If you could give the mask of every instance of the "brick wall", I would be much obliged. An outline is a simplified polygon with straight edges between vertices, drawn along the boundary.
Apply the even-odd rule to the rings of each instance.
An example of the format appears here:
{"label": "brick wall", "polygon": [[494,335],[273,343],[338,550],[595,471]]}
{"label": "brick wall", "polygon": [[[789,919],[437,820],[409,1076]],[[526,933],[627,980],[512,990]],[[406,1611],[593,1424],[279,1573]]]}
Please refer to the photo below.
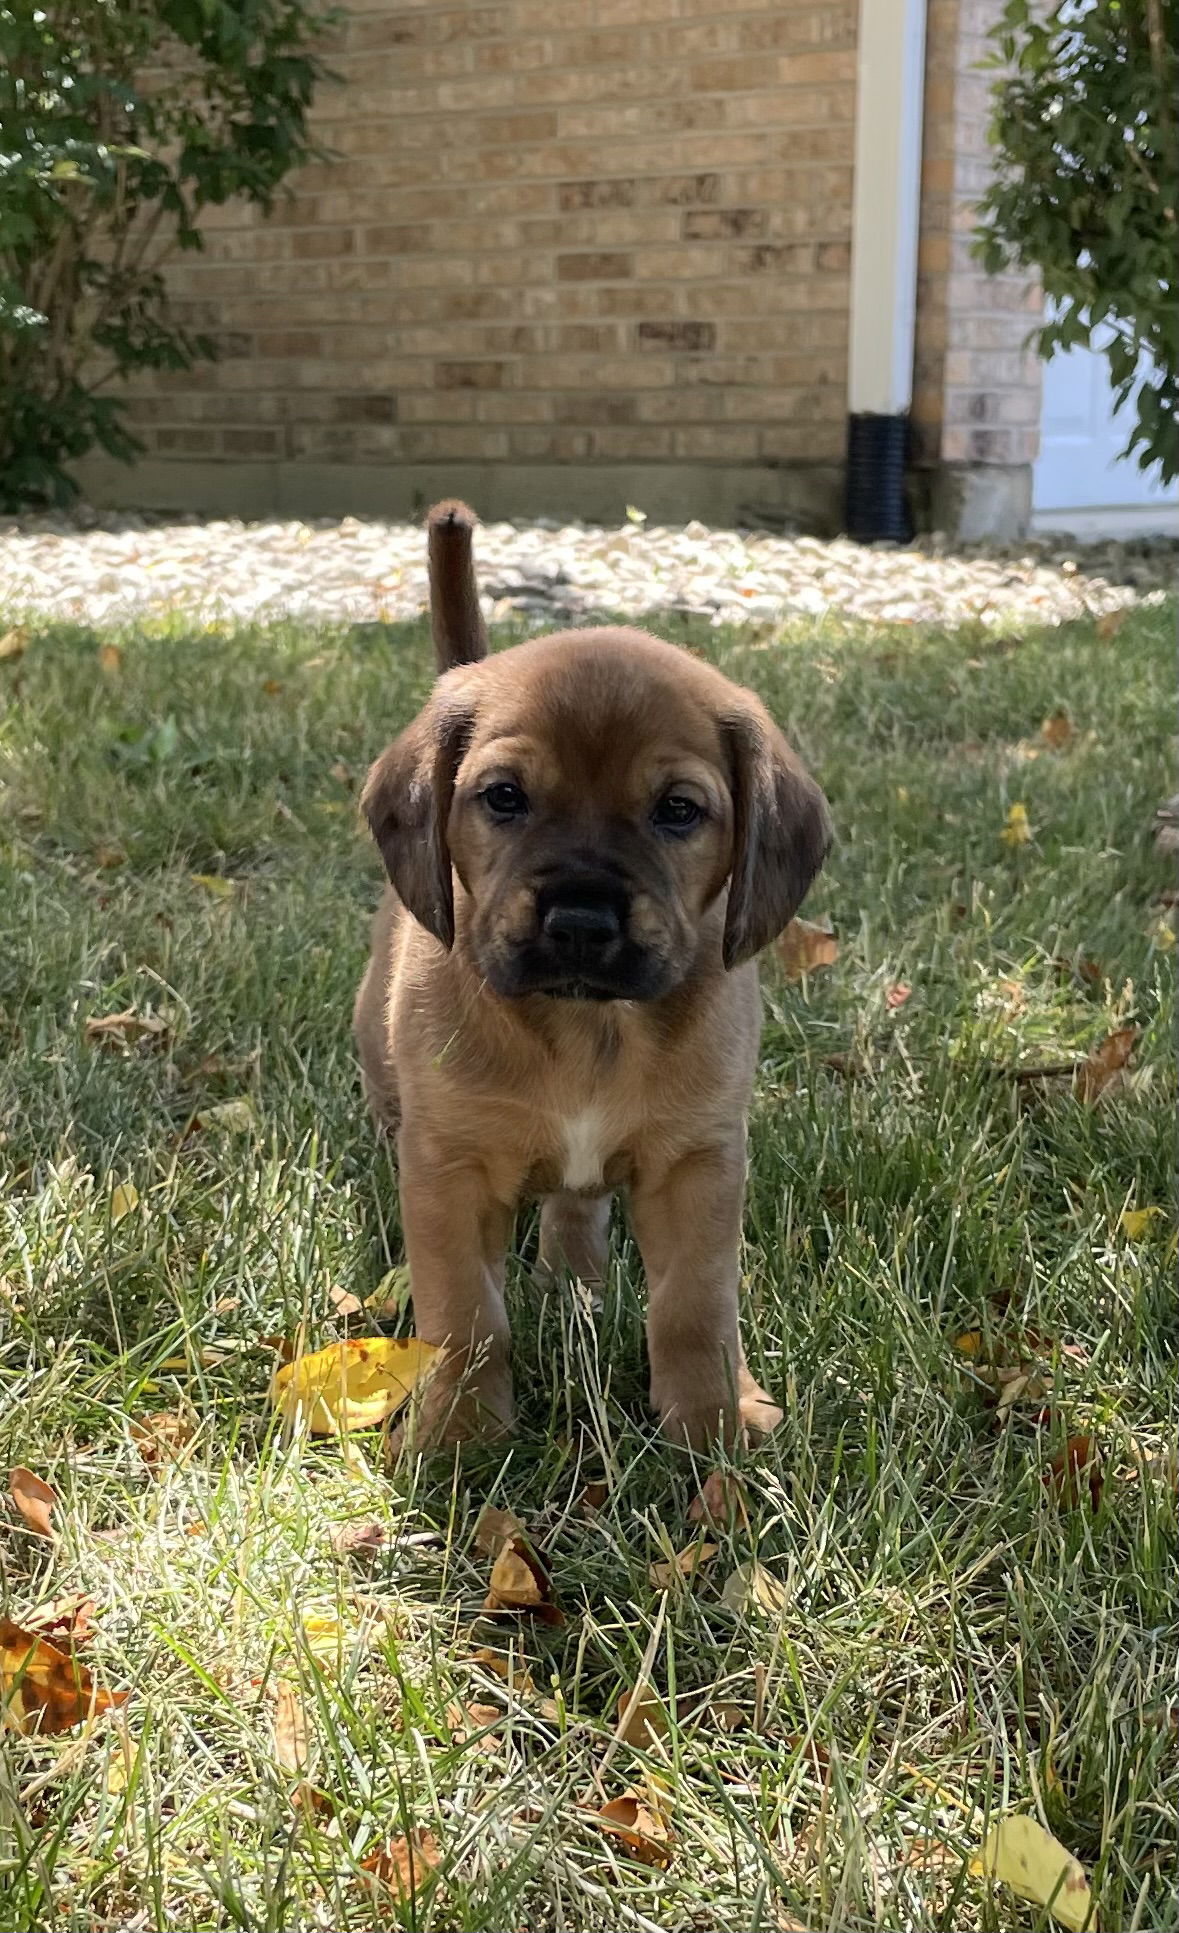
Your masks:
{"label": "brick wall", "polygon": [[138,387],[135,423],[153,457],[365,466],[453,463],[812,465],[838,463],[844,447],[856,0],[781,0],[723,8],[714,0],[417,0],[355,0],[331,61],[346,84],[321,91],[316,131],[339,159],[306,169],[269,221],[232,207],[208,224],[208,251],[175,264],[170,282],[186,319],[220,336],[221,363]]}
{"label": "brick wall", "polygon": [[1039,291],[1019,275],[986,276],[970,250],[977,202],[989,179],[987,136],[991,75],[977,66],[990,47],[986,32],[1001,11],[1001,0],[928,0],[926,80],[913,411],[915,453],[922,464],[1029,466],[1038,451],[1041,365],[1024,343],[1041,310]]}

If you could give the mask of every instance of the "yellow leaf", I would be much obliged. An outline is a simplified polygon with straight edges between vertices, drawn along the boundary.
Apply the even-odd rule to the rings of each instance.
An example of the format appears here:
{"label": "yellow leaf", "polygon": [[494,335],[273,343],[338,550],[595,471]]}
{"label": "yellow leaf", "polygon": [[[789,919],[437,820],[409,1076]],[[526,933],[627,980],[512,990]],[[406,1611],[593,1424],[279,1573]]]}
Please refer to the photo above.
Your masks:
{"label": "yellow leaf", "polygon": [[52,1512],[57,1507],[59,1499],[51,1486],[30,1470],[22,1466],[16,1466],[9,1472],[9,1486],[10,1494],[27,1527],[39,1536],[50,1538],[54,1535]]}
{"label": "yellow leaf", "polygon": [[138,1205],[139,1199],[137,1189],[133,1183],[128,1182],[117,1185],[112,1192],[110,1200],[110,1214],[112,1222],[117,1222],[132,1211]]}
{"label": "yellow leaf", "polygon": [[1025,804],[1017,802],[1009,807],[1005,824],[1001,831],[1000,836],[1005,843],[1013,847],[1031,842],[1032,834]]}
{"label": "yellow leaf", "polygon": [[740,1614],[754,1605],[769,1616],[780,1616],[787,1608],[790,1600],[786,1585],[782,1581],[755,1560],[750,1560],[737,1567],[727,1580],[720,1594],[720,1603],[730,1610]]}
{"label": "yellow leaf", "polygon": [[199,886],[214,897],[226,899],[233,896],[236,890],[236,881],[223,876],[192,872],[189,876],[191,882]]}
{"label": "yellow leaf", "polygon": [[253,1102],[247,1097],[240,1097],[219,1103],[202,1110],[196,1117],[198,1125],[204,1129],[219,1127],[232,1132],[248,1132],[257,1127],[258,1121]]}
{"label": "yellow leaf", "polygon": [[1120,1225],[1129,1240],[1133,1242],[1140,1241],[1148,1230],[1154,1218],[1165,1214],[1165,1210],[1158,1206],[1151,1206],[1147,1208],[1123,1211],[1119,1219]]}
{"label": "yellow leaf", "polygon": [[276,1759],[285,1771],[296,1773],[305,1770],[307,1759],[307,1719],[297,1688],[284,1680],[278,1686],[274,1722],[274,1742]]}
{"label": "yellow leaf", "polygon": [[1056,1920],[1074,1933],[1097,1933],[1091,1918],[1091,1895],[1082,1865],[1035,1819],[1017,1814],[998,1821],[990,1830],[979,1857],[971,1862],[972,1871],[1007,1884],[1018,1896],[1048,1908]]}
{"label": "yellow leaf", "polygon": [[0,636],[0,661],[17,659],[23,655],[29,639],[28,627],[16,626]]}
{"label": "yellow leaf", "polygon": [[788,923],[776,944],[789,979],[798,979],[817,969],[832,965],[839,959],[839,942],[830,928],[796,917]]}
{"label": "yellow leaf", "polygon": [[312,1433],[325,1434],[378,1427],[402,1406],[437,1355],[437,1348],[416,1339],[400,1340],[379,1337],[343,1341],[279,1367],[271,1384],[271,1399],[287,1420],[294,1421],[303,1414]]}
{"label": "yellow leaf", "polygon": [[1074,736],[1074,727],[1067,711],[1061,709],[1045,718],[1041,727],[1041,738],[1053,749],[1062,749],[1070,743]]}
{"label": "yellow leaf", "polygon": [[709,1562],[716,1556],[719,1546],[708,1542],[697,1542],[677,1553],[673,1560],[653,1562],[650,1567],[650,1582],[657,1589],[669,1590],[678,1583],[693,1579],[701,1566]]}
{"label": "yellow leaf", "polygon": [[629,523],[641,527],[647,520],[647,514],[636,507],[628,504],[625,509],[626,518]]}
{"label": "yellow leaf", "polygon": [[973,1357],[979,1354],[982,1344],[982,1336],[980,1331],[976,1329],[960,1334],[954,1341],[952,1345],[956,1352]]}
{"label": "yellow leaf", "polygon": [[122,650],[111,642],[101,646],[98,653],[98,661],[102,670],[109,674],[117,673],[121,669],[122,661]]}
{"label": "yellow leaf", "polygon": [[1155,924],[1150,930],[1149,937],[1156,948],[1162,951],[1168,951],[1176,946],[1176,931],[1169,918],[1159,918]]}

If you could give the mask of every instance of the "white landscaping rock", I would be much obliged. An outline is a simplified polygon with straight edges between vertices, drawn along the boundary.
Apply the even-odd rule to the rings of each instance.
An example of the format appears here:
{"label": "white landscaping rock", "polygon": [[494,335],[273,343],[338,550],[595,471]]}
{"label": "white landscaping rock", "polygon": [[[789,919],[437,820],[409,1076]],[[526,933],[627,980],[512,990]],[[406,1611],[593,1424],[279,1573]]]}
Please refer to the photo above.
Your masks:
{"label": "white landscaping rock", "polygon": [[[536,629],[618,615],[658,625],[660,613],[677,612],[718,624],[747,623],[760,629],[791,618],[818,619],[829,613],[881,623],[979,624],[1004,628],[1057,623],[1156,599],[1174,585],[1177,547],[1172,541],[1078,545],[1058,538],[1030,540],[1018,550],[974,546],[954,552],[937,536],[907,549],[709,528],[695,521],[679,529],[630,524],[611,530],[546,520],[484,526],[476,538],[480,581],[489,615],[522,617]],[[424,532],[417,524],[369,521],[245,523],[91,513],[0,519],[0,616],[43,617],[109,625],[177,610],[197,620],[395,621],[420,616],[427,599]]]}

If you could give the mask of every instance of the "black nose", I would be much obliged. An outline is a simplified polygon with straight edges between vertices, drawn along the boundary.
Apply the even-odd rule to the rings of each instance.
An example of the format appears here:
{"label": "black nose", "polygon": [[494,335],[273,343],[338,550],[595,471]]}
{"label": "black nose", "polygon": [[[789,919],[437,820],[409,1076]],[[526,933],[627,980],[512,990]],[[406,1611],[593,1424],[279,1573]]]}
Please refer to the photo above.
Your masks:
{"label": "black nose", "polygon": [[546,896],[548,903],[542,907],[541,925],[544,936],[564,953],[583,956],[599,953],[619,939],[622,932],[622,909],[615,896],[592,893],[582,886],[563,894],[559,890]]}

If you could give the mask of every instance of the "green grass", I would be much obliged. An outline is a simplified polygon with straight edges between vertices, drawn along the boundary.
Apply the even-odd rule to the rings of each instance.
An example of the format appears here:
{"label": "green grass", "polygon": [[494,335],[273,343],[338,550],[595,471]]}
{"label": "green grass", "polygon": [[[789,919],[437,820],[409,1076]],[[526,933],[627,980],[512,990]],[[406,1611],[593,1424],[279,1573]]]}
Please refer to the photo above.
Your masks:
{"label": "green grass", "polygon": [[[0,1761],[0,1926],[28,1928],[595,1928],[1034,1928],[1045,1914],[969,1873],[969,1855],[999,1811],[1033,1811],[1086,1863],[1103,1929],[1174,1929],[1175,1752],[1173,970],[1150,814],[1172,787],[1174,609],[1136,612],[1112,642],[1084,623],[1017,639],[832,625],[763,638],[694,633],[691,641],[762,693],[826,783],[841,843],[806,913],[835,920],[838,964],[793,986],[767,961],[763,1064],[753,1123],[745,1257],[749,1358],[786,1410],[784,1427],[744,1466],[749,1510],[695,1587],[660,1601],[649,1563],[684,1544],[699,1470],[656,1438],[644,1402],[641,1271],[623,1233],[601,1317],[528,1286],[529,1216],[511,1281],[521,1425],[511,1445],[386,1475],[375,1439],[350,1468],[334,1442],[285,1441],[267,1404],[271,1336],[342,1334],[328,1291],[368,1295],[401,1254],[394,1180],[361,1107],[348,1025],[379,868],[354,819],[354,785],[428,685],[421,627],[129,633],[118,671],[101,669],[95,633],[45,629],[0,677],[0,1457],[48,1476],[61,1495],[55,1544],[0,1520],[0,1610],[16,1620],[74,1590],[99,1607],[88,1659],[104,1684],[130,1688],[124,1726],[6,1741]],[[522,1515],[552,1567],[565,1625],[507,1630],[479,1621],[488,1568],[472,1532],[489,1498]],[[733,1733],[686,1709],[651,1751],[609,1747],[618,1704],[649,1648],[652,1683],[669,1702],[708,1689],[750,1721]],[[666,1872],[633,1862],[587,1812],[650,1774],[663,1780],[676,1845]],[[1073,1061],[1127,1020],[1142,1029],[1130,1085],[1098,1107],[1012,1070]],[[981,1327],[985,1362],[1032,1334],[1052,1390],[998,1410],[954,1338]],[[374,1897],[360,1862],[410,1827],[434,1833],[443,1865],[412,1902]],[[278,1679],[302,1686],[321,1811],[296,1809],[272,1739]],[[1080,1432],[1099,1440],[1106,1479],[1097,1511],[1062,1504],[1042,1478],[1053,1454]],[[129,1438],[128,1419],[188,1406],[197,1427],[190,1459],[153,1478]],[[781,1613],[727,1608],[723,1580],[753,1554],[787,1585]],[[85,1018],[128,1008],[165,1018],[166,1034],[123,1049],[86,1044]],[[336,1559],[329,1533],[350,1515],[380,1519],[388,1541],[370,1560]],[[509,1645],[536,1685],[511,1694],[470,1659],[480,1644]],[[201,1108],[248,1093],[257,1131],[187,1130]],[[484,1737],[451,1737],[445,1710],[456,1699],[497,1706]],[[346,1634],[327,1662],[305,1636],[308,1616],[339,1618]],[[1077,730],[1064,751],[1037,746],[1041,720],[1064,705]],[[1024,802],[1035,838],[1013,851],[998,836],[1011,803]],[[1124,1208],[1165,1207],[1140,1243],[1118,1227]],[[613,1486],[597,1515],[577,1507],[586,1481]],[[112,1221],[111,1189],[130,1181],[139,1206]],[[218,898],[193,873],[237,882]],[[915,1864],[921,1834],[943,1850]]]}

